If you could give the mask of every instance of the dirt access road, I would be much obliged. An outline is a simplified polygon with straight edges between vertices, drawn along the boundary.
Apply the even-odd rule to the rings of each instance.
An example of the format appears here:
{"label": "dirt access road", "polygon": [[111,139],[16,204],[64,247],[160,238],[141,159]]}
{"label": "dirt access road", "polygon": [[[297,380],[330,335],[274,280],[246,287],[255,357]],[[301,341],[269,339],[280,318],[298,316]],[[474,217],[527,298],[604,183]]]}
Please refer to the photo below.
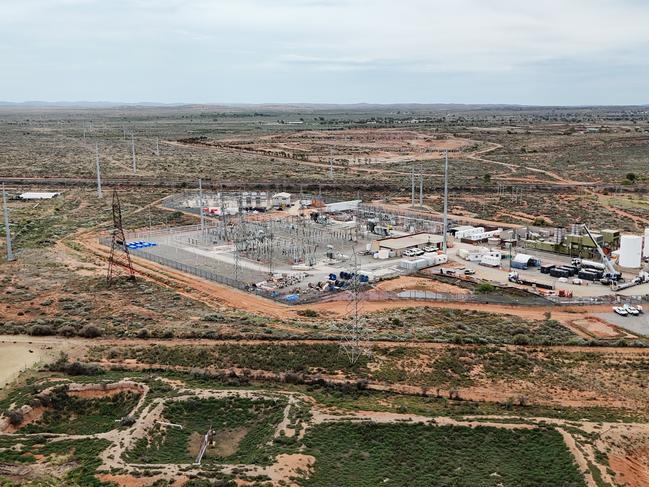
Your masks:
{"label": "dirt access road", "polygon": [[20,373],[40,363],[49,362],[55,360],[62,351],[68,351],[75,347],[75,342],[58,338],[42,337],[30,337],[19,335],[0,335],[0,390],[17,378]]}

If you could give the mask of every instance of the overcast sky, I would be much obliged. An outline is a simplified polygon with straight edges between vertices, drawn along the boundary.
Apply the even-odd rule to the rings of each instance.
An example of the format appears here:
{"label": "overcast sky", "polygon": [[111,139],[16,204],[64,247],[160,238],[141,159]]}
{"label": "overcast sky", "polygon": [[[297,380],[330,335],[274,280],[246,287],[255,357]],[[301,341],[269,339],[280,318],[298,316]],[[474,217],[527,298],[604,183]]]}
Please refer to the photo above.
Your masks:
{"label": "overcast sky", "polygon": [[286,102],[375,103],[424,102],[551,104],[649,104],[649,1],[645,0],[107,0],[0,0],[0,100],[210,102]]}

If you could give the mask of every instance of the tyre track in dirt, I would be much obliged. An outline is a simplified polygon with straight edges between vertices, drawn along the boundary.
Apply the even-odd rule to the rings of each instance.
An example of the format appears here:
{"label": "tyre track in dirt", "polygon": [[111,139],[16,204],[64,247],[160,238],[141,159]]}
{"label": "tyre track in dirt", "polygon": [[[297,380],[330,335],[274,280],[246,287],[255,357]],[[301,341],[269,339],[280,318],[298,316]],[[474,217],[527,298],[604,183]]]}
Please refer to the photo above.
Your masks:
{"label": "tyre track in dirt", "polygon": [[[281,160],[287,163],[319,168],[328,173],[330,166],[328,163],[321,163],[289,158],[281,156],[246,152],[231,148],[218,146],[214,146],[207,144],[197,144],[185,143],[177,141],[161,141],[161,143],[186,149],[212,150],[211,151],[240,155],[245,154],[250,155],[271,161],[271,159],[277,160]],[[395,175],[401,177],[410,176],[410,172],[404,172],[386,169],[371,167],[347,166],[333,165],[335,171],[349,171],[360,174],[374,174]]]}
{"label": "tyre track in dirt", "polygon": [[[488,159],[482,156],[495,151],[504,147],[503,145],[496,143],[489,143],[490,147],[480,150],[468,155],[468,158],[474,160],[506,167],[510,170],[512,174],[516,173],[518,169],[523,169],[547,176],[551,180],[545,181],[541,180],[540,182],[554,184],[558,184],[570,186],[588,186],[593,184],[589,182],[577,181],[565,178],[554,172],[534,167]],[[517,179],[521,182],[538,182],[533,181],[529,178],[522,177]],[[498,178],[508,180],[510,178]]]}

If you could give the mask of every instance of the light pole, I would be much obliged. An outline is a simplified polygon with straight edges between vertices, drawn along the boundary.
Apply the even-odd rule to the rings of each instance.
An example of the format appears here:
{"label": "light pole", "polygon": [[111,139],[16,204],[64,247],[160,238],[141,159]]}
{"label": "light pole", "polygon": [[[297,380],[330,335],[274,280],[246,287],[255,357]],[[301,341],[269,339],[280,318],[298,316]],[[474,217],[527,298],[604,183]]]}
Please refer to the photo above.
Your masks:
{"label": "light pole", "polygon": [[448,223],[448,149],[445,152],[444,177],[444,205],[443,228],[443,250],[446,255],[447,251],[447,245]]}
{"label": "light pole", "polygon": [[4,216],[4,220],[6,239],[6,249],[7,261],[13,261],[15,257],[14,256],[12,248],[11,233],[9,223],[9,210],[7,205],[7,201],[5,187],[3,182],[2,188],[3,210]]}

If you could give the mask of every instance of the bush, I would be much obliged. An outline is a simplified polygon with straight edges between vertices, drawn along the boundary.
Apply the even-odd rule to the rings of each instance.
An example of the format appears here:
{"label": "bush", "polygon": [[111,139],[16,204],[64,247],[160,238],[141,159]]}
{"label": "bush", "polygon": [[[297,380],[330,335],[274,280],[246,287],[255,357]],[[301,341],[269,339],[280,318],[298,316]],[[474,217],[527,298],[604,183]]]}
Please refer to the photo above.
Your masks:
{"label": "bush", "polygon": [[100,337],[102,334],[101,330],[97,327],[93,325],[86,325],[80,330],[79,335],[80,336],[86,338],[93,338]]}
{"label": "bush", "polygon": [[129,415],[124,417],[120,420],[120,425],[124,427],[129,427],[135,424],[136,420],[134,417]]}
{"label": "bush", "polygon": [[69,325],[65,325],[58,330],[58,334],[65,337],[71,337],[76,335],[76,329],[73,327]]}
{"label": "bush", "polygon": [[303,309],[305,310],[300,310],[296,313],[300,316],[311,318],[315,318],[318,317],[318,313],[314,310],[310,309]]}
{"label": "bush", "polygon": [[141,339],[145,339],[149,338],[150,334],[148,330],[149,329],[144,328],[137,331],[136,337]]}
{"label": "bush", "polygon": [[35,399],[37,399],[43,407],[47,407],[51,405],[52,401],[51,396],[47,394],[42,393],[35,396]]}
{"label": "bush", "polygon": [[69,375],[75,376],[90,375],[90,376],[103,374],[104,372],[102,369],[96,366],[88,364],[84,364],[78,361],[70,363],[63,367],[63,372]]}
{"label": "bush", "polygon": [[530,342],[527,336],[523,334],[516,334],[513,338],[513,343],[516,345],[528,345],[531,343]]}
{"label": "bush", "polygon": [[29,333],[29,335],[36,336],[47,336],[52,335],[55,333],[53,329],[50,325],[34,325],[30,328]]}
{"label": "bush", "polygon": [[547,224],[546,220],[542,217],[536,217],[533,222],[533,225],[536,226],[542,227],[547,225]]}
{"label": "bush", "polygon": [[23,420],[23,415],[22,411],[18,410],[10,410],[12,411],[8,411],[4,414],[8,417],[9,422],[12,426],[16,426],[20,424]]}
{"label": "bush", "polygon": [[476,293],[483,294],[494,292],[495,288],[492,284],[485,282],[480,284],[476,287]]}
{"label": "bush", "polygon": [[[48,369],[55,372],[62,372],[74,376],[88,375],[89,376],[100,375],[104,373],[103,369],[94,365],[84,364],[78,361],[72,363],[68,362],[68,358],[66,354],[61,354],[60,358],[55,362],[49,365]],[[48,405],[51,398],[45,395],[42,395],[38,397],[44,405]]]}

